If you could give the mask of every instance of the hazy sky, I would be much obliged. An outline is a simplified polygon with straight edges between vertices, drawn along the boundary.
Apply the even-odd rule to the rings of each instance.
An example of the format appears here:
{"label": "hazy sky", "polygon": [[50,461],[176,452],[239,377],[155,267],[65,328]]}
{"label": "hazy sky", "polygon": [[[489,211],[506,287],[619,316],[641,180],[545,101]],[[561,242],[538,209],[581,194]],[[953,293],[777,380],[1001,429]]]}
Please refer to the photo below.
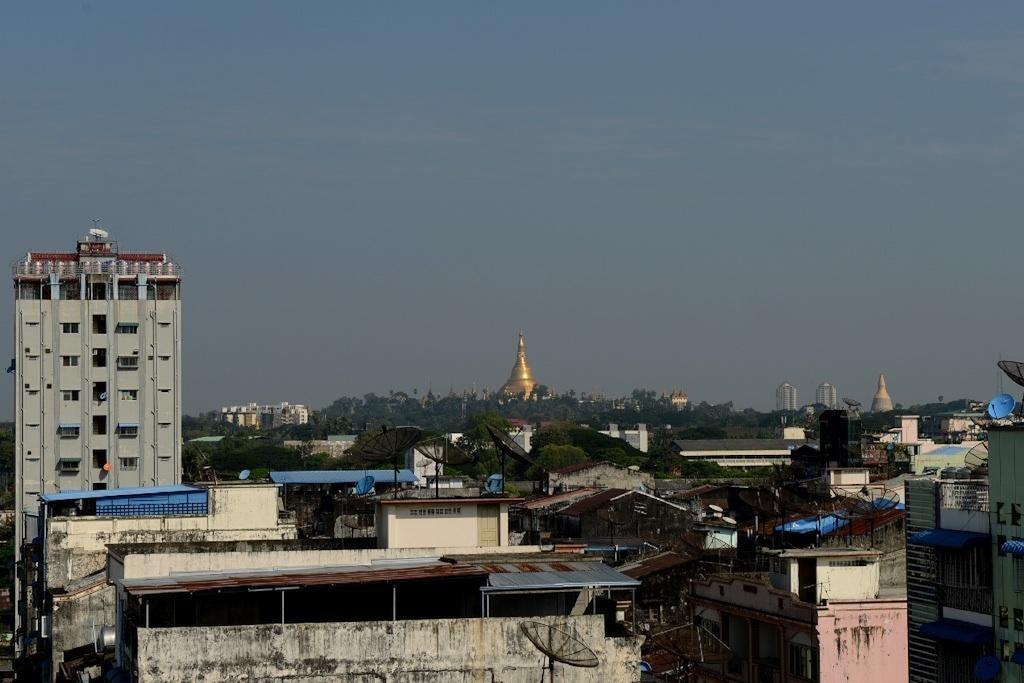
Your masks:
{"label": "hazy sky", "polygon": [[[791,381],[809,401],[819,381],[830,380],[845,394],[869,401],[878,372],[885,371],[894,400],[905,403],[995,392],[997,357],[1024,357],[1021,218],[1024,194],[1024,4],[1004,3],[580,3],[260,3],[5,3],[0,10],[0,221],[8,262],[34,250],[66,249],[99,218],[126,250],[167,250],[185,269],[185,410],[193,412],[232,402],[288,400],[322,406],[341,394],[502,384],[514,360],[516,329],[526,329],[529,357],[540,380],[554,388],[621,393],[638,386],[687,390],[693,399],[769,408],[777,383]],[[10,415],[12,387],[8,374],[0,414]],[[11,321],[11,294],[0,298],[1,319]]]}

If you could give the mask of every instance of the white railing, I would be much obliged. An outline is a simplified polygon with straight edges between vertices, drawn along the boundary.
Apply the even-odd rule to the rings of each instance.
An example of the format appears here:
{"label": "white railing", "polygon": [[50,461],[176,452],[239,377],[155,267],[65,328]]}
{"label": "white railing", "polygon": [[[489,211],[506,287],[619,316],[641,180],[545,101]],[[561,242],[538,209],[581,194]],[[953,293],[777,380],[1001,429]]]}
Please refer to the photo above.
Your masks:
{"label": "white railing", "polygon": [[181,276],[179,265],[169,261],[125,261],[121,260],[99,261],[69,262],[61,261],[21,260],[13,266],[13,276],[42,276],[53,274],[64,277],[77,277],[83,274],[112,274],[128,276],[142,274],[152,276]]}

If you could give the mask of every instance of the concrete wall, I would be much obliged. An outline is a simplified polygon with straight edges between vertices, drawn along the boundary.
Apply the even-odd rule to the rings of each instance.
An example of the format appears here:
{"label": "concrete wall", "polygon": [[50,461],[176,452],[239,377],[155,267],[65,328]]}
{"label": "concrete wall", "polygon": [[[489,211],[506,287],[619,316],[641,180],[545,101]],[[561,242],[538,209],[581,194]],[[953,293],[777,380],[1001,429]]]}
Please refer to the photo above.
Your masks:
{"label": "concrete wall", "polygon": [[[522,635],[520,618],[307,624],[165,629],[138,629],[137,683],[200,680],[209,683],[233,680],[347,682],[381,683],[387,681],[459,683],[491,681],[534,683],[540,679],[547,659]],[[605,683],[639,681],[640,638],[605,639],[603,616],[571,617],[571,626],[595,651],[600,661],[598,668],[575,668],[555,663],[558,681],[601,681]],[[549,623],[564,623],[564,619],[538,618]]]}
{"label": "concrete wall", "polygon": [[110,580],[168,576],[172,573],[189,572],[216,572],[243,569],[260,569],[285,567],[333,566],[351,564],[367,564],[375,560],[411,558],[435,558],[450,554],[468,555],[478,553],[493,554],[502,553],[519,554],[542,551],[540,546],[507,546],[498,548],[438,548],[315,550],[268,550],[256,548],[251,550],[196,552],[167,552],[126,555],[122,560],[111,555],[108,576]]}
{"label": "concrete wall", "polygon": [[553,472],[548,474],[548,483],[550,492],[586,487],[607,488],[638,489],[642,486],[649,490],[654,490],[654,478],[650,473],[636,472],[607,463],[601,463],[587,469],[566,473]]}
{"label": "concrete wall", "polygon": [[818,612],[820,683],[856,682],[887,683],[904,683],[909,679],[908,650],[907,610],[906,601],[836,602]]}

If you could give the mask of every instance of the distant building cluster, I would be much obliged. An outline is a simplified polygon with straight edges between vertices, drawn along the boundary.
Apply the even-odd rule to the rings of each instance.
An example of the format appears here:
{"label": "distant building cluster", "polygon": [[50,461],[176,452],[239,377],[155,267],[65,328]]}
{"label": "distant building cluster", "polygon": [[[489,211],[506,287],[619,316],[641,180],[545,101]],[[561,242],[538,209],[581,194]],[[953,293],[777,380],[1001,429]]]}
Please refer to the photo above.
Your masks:
{"label": "distant building cluster", "polygon": [[241,427],[246,427],[258,429],[271,429],[286,425],[303,425],[309,422],[309,409],[306,405],[283,402],[276,405],[263,405],[255,403],[250,403],[245,405],[225,406],[220,409],[220,417],[221,421]]}
{"label": "distant building cluster", "polygon": [[641,423],[637,425],[636,429],[620,429],[618,425],[614,423],[610,423],[607,430],[600,430],[601,434],[626,441],[632,447],[644,453],[648,453],[648,433],[646,424]]}

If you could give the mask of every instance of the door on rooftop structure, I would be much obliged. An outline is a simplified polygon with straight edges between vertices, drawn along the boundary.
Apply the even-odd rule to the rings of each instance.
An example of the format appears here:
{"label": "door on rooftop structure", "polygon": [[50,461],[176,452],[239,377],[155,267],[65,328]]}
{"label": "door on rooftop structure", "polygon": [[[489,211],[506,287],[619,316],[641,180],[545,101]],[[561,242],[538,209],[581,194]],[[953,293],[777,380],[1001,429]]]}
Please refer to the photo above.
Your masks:
{"label": "door on rooftop structure", "polygon": [[799,597],[802,601],[814,604],[817,602],[817,559],[811,556],[811,558],[798,558],[798,593]]}
{"label": "door on rooftop structure", "polygon": [[480,547],[487,547],[498,546],[500,542],[499,533],[499,506],[495,504],[477,505],[478,527],[478,543]]}

